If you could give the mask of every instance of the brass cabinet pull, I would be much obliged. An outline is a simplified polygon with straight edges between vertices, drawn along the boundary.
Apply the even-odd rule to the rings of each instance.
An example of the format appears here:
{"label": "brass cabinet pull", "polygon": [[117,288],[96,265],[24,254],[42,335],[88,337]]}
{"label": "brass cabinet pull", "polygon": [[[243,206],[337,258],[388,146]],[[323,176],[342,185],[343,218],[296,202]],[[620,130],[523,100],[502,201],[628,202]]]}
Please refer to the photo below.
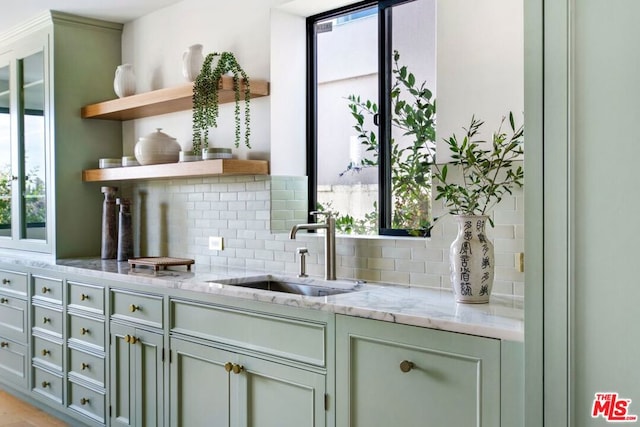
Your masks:
{"label": "brass cabinet pull", "polygon": [[5,285],[7,285],[11,283],[11,280],[6,278],[3,278],[2,280],[2,284]]}
{"label": "brass cabinet pull", "polygon": [[0,342],[0,348],[4,348],[9,346],[9,344],[10,343],[6,342],[2,341],[4,342]]}
{"label": "brass cabinet pull", "polygon": [[51,323],[51,319],[46,317],[43,317],[43,322],[44,324],[49,323]]}
{"label": "brass cabinet pull", "polygon": [[129,307],[130,312],[140,311],[141,309],[141,307],[139,306],[137,306],[133,304],[132,303]]}
{"label": "brass cabinet pull", "polygon": [[50,383],[46,381],[44,381],[41,383],[42,387],[42,388],[46,388],[50,386]]}
{"label": "brass cabinet pull", "polygon": [[46,356],[50,354],[50,351],[46,349],[43,349],[41,352],[42,356]]}
{"label": "brass cabinet pull", "polygon": [[80,401],[81,405],[86,405],[90,403],[90,400],[87,398],[82,398]]}
{"label": "brass cabinet pull", "polygon": [[404,373],[406,373],[412,370],[415,366],[416,365],[412,362],[407,360],[403,360],[400,364],[400,370]]}
{"label": "brass cabinet pull", "polygon": [[240,372],[244,371],[244,366],[238,364],[230,363],[232,362],[229,362],[225,363],[224,368],[227,372],[232,372],[235,374],[239,374]]}
{"label": "brass cabinet pull", "polygon": [[86,328],[82,327],[84,328],[81,328],[81,334],[84,335],[89,334],[90,332],[90,330]]}
{"label": "brass cabinet pull", "polygon": [[46,287],[42,287],[41,291],[42,291],[43,294],[45,294],[51,291],[50,290],[50,289]]}
{"label": "brass cabinet pull", "polygon": [[90,367],[91,366],[87,363],[82,363],[81,366],[81,370],[88,370]]}
{"label": "brass cabinet pull", "polygon": [[80,296],[81,301],[84,301],[90,299],[89,295],[82,293]]}
{"label": "brass cabinet pull", "polygon": [[9,302],[9,299],[5,298],[0,298],[0,303],[4,304]]}
{"label": "brass cabinet pull", "polygon": [[136,344],[139,340],[139,339],[135,337],[130,335],[126,335],[125,337],[125,341],[130,344]]}

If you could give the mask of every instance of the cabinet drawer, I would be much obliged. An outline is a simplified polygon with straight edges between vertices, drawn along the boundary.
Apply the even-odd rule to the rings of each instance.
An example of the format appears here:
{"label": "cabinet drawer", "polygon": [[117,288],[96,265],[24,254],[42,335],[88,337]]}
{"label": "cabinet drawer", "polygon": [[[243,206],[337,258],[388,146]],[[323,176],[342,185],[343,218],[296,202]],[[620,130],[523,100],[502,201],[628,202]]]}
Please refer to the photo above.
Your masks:
{"label": "cabinet drawer", "polygon": [[119,290],[111,290],[112,316],[113,319],[125,320],[159,328],[163,328],[163,300],[161,296],[142,294]]}
{"label": "cabinet drawer", "polygon": [[104,351],[105,339],[105,325],[104,321],[99,320],[77,315],[69,315],[69,341],[92,347],[93,348],[99,351]]}
{"label": "cabinet drawer", "polygon": [[104,423],[105,415],[105,394],[95,391],[83,386],[70,381],[68,383],[69,391],[68,395],[69,399],[69,408],[78,412],[100,423]]}
{"label": "cabinet drawer", "polygon": [[70,377],[79,377],[86,381],[93,383],[97,386],[104,387],[105,373],[105,358],[88,353],[74,348],[69,348],[69,355],[68,368]]}
{"label": "cabinet drawer", "polygon": [[0,336],[0,377],[22,388],[27,388],[27,368],[28,360],[27,347],[21,344],[15,343]]}
{"label": "cabinet drawer", "polygon": [[62,403],[63,389],[63,380],[61,376],[49,372],[34,366],[33,371],[33,391],[42,395],[58,403]]}
{"label": "cabinet drawer", "polygon": [[69,307],[85,310],[98,314],[104,314],[104,288],[100,286],[86,284],[68,281],[68,295]]}
{"label": "cabinet drawer", "polygon": [[62,339],[63,323],[63,316],[62,311],[40,306],[34,305],[33,310],[34,310],[34,314],[32,327],[52,334]]}
{"label": "cabinet drawer", "polygon": [[63,291],[62,280],[42,277],[40,276],[33,276],[33,296],[34,300],[41,300],[57,304],[62,304],[63,296]]}
{"label": "cabinet drawer", "polygon": [[326,324],[297,319],[281,317],[262,313],[247,312],[225,307],[214,306],[179,300],[171,300],[171,331],[237,346],[281,357],[319,366],[324,366],[326,362],[325,342],[326,332]]}
{"label": "cabinet drawer", "polygon": [[0,269],[0,292],[22,296],[27,296],[27,274],[25,273],[16,272]]}
{"label": "cabinet drawer", "polygon": [[33,359],[36,361],[53,369],[61,371],[62,369],[63,353],[62,344],[45,339],[39,336],[33,336]]}
{"label": "cabinet drawer", "polygon": [[23,343],[27,343],[27,301],[10,296],[0,295],[0,336],[14,340]]}

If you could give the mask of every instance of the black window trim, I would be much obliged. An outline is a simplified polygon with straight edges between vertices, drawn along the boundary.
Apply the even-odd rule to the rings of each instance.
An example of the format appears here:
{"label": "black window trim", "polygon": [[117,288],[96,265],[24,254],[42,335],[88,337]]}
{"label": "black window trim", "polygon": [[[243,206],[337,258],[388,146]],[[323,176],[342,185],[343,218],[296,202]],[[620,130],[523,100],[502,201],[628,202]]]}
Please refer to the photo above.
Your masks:
{"label": "black window trim", "polygon": [[[309,222],[316,222],[311,212],[317,210],[317,72],[316,68],[317,50],[315,24],[319,21],[367,8],[378,6],[378,72],[383,78],[379,79],[378,101],[379,113],[380,117],[386,117],[391,110],[391,99],[390,95],[392,76],[392,15],[393,7],[405,3],[409,3],[416,0],[366,0],[308,17],[306,22],[307,42],[307,77],[306,130],[308,193],[308,202]],[[378,218],[379,224],[378,235],[397,236],[409,236],[416,237],[416,233],[409,230],[391,228],[392,213],[390,147],[391,131],[390,120],[380,120],[378,124],[379,152],[378,179]],[[429,237],[428,231],[420,237]]]}

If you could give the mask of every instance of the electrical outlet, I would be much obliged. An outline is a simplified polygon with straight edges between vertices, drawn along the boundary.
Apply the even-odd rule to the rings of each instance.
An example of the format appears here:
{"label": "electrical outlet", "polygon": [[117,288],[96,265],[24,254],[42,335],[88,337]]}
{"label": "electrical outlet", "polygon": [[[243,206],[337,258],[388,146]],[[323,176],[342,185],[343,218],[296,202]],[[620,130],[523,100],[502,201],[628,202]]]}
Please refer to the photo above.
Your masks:
{"label": "electrical outlet", "polygon": [[522,252],[518,252],[520,253],[516,253],[516,268],[518,272],[524,272],[524,261],[525,263],[524,257],[524,253]]}
{"label": "electrical outlet", "polygon": [[223,242],[223,237],[214,236],[210,236],[209,239],[209,250],[214,250],[221,251],[224,249]]}

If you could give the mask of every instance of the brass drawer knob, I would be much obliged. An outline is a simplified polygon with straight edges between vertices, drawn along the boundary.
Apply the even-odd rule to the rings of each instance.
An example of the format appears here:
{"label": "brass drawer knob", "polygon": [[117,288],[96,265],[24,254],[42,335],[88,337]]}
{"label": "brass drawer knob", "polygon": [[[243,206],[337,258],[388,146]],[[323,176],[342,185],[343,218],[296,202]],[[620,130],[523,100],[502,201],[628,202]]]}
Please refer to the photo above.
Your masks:
{"label": "brass drawer knob", "polygon": [[86,328],[81,328],[81,334],[84,335],[89,334],[90,332],[90,330]]}
{"label": "brass drawer knob", "polygon": [[414,363],[410,361],[405,360],[400,363],[400,370],[404,373],[406,373],[412,370],[415,366],[415,364]]}
{"label": "brass drawer knob", "polygon": [[139,340],[139,339],[135,337],[130,335],[126,335],[125,337],[125,341],[130,344],[136,344]]}
{"label": "brass drawer knob", "polygon": [[5,285],[7,285],[11,283],[11,280],[6,278],[3,278],[2,280],[2,284]]}
{"label": "brass drawer knob", "polygon": [[81,405],[86,405],[90,403],[90,400],[87,398],[82,398],[80,401]]}
{"label": "brass drawer knob", "polygon": [[45,356],[50,355],[51,351],[50,353],[50,350],[44,349],[41,352],[42,356]]}
{"label": "brass drawer knob", "polygon": [[224,367],[226,371],[227,372],[231,372],[231,371],[233,368],[233,364],[230,362],[226,362],[228,363],[225,363]]}
{"label": "brass drawer knob", "polygon": [[50,383],[46,381],[44,381],[41,383],[42,387],[42,388],[46,388],[50,386]]}
{"label": "brass drawer knob", "polygon": [[41,291],[44,295],[45,294],[51,291],[50,289],[46,287],[42,287]]}
{"label": "brass drawer knob", "polygon": [[10,343],[6,342],[2,341],[4,342],[0,342],[0,348],[4,348],[9,346],[9,344]]}
{"label": "brass drawer knob", "polygon": [[81,370],[88,370],[90,367],[91,366],[87,363],[82,363],[81,366]]}
{"label": "brass drawer knob", "polygon": [[82,293],[80,296],[81,301],[89,300],[90,299],[89,295]]}
{"label": "brass drawer knob", "polygon": [[44,324],[49,323],[51,323],[51,319],[46,317],[43,317],[43,322]]}
{"label": "brass drawer knob", "polygon": [[232,370],[234,374],[238,374],[243,371],[244,371],[244,366],[238,364],[234,364],[232,368]]}
{"label": "brass drawer knob", "polygon": [[10,301],[6,298],[0,298],[0,303],[5,304],[9,302]]}
{"label": "brass drawer knob", "polygon": [[130,312],[134,312],[142,310],[140,306],[137,306],[133,304],[132,303],[129,307]]}

